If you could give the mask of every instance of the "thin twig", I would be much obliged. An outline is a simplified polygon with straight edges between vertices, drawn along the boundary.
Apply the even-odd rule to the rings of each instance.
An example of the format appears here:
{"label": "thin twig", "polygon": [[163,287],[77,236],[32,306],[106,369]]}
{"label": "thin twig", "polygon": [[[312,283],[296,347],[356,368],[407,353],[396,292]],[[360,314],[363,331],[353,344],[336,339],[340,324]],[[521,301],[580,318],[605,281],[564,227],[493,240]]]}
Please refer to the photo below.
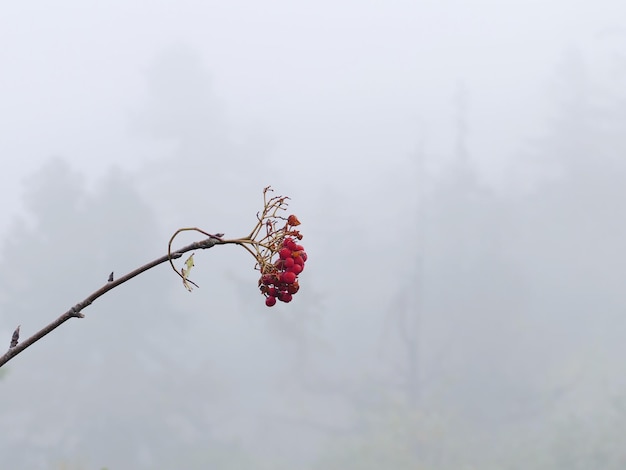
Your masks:
{"label": "thin twig", "polygon": [[144,272],[158,265],[171,260],[179,258],[185,253],[194,250],[207,249],[223,242],[220,239],[213,236],[204,240],[192,243],[178,250],[169,253],[144,265],[117,279],[108,282],[81,302],[79,302],[52,322],[22,342],[9,349],[4,355],[0,356],[0,368],[14,357],[54,330],[69,319],[74,318],[84,318],[82,310],[87,307],[97,299],[109,291]]}

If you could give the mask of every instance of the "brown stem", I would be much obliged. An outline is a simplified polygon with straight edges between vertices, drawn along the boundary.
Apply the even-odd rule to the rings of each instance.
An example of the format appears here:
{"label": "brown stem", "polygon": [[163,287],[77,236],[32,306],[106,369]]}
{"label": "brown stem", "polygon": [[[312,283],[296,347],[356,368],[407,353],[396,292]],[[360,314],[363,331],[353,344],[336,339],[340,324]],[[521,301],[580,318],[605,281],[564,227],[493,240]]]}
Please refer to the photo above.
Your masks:
{"label": "brown stem", "polygon": [[69,319],[74,318],[83,318],[84,316],[81,311],[107,292],[144,272],[152,268],[170,260],[179,258],[185,253],[193,250],[206,249],[222,243],[220,239],[211,237],[204,240],[192,243],[180,249],[163,256],[148,263],[113,281],[108,282],[81,302],[75,305],[52,322],[22,342],[11,348],[0,357],[0,368],[14,357],[54,330]]}

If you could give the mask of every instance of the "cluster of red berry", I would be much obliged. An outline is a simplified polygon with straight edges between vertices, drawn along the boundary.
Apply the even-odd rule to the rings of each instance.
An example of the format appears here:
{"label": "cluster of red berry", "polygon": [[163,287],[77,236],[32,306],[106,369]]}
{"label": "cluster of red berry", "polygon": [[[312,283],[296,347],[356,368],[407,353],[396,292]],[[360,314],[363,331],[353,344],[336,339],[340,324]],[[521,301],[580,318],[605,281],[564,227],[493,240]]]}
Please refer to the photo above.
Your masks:
{"label": "cluster of red berry", "polygon": [[265,304],[269,307],[274,306],[278,300],[287,303],[291,301],[293,296],[299,289],[298,276],[303,270],[307,259],[307,255],[302,245],[298,244],[293,237],[285,237],[279,250],[277,250],[278,258],[274,263],[266,265],[259,282],[261,291],[266,297]]}

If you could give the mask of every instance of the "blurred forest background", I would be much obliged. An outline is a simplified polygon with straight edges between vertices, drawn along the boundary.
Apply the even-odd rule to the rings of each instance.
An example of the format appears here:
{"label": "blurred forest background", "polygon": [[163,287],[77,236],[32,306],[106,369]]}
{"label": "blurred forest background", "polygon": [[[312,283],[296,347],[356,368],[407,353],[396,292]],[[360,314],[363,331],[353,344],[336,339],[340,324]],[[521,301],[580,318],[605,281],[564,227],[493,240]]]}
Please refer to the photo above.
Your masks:
{"label": "blurred forest background", "polygon": [[[24,338],[102,285],[112,269],[118,276],[166,252],[168,236],[178,227],[194,225],[232,237],[245,235],[254,224],[264,185],[293,197],[291,208],[299,217],[309,260],[294,302],[267,309],[256,287],[257,276],[248,253],[230,246],[197,253],[193,279],[201,285],[190,295],[166,265],[117,288],[85,310],[86,319],[71,321],[0,369],[0,452],[3,468],[56,469],[380,469],[465,470],[626,469],[626,377],[623,373],[626,297],[626,223],[623,216],[626,187],[626,48],[607,40],[606,61],[597,62],[598,51],[575,46],[564,51],[545,84],[547,104],[540,128],[517,143],[500,184],[485,180],[472,145],[472,117],[479,102],[470,85],[459,80],[442,105],[449,117],[447,154],[429,150],[427,125],[417,125],[411,150],[377,154],[376,164],[353,155],[350,162],[325,163],[327,171],[347,175],[344,187],[308,177],[306,164],[275,153],[263,133],[239,139],[211,85],[211,71],[191,47],[164,48],[145,73],[145,103],[130,113],[129,131],[134,139],[160,151],[133,170],[116,164],[94,177],[62,155],[49,158],[23,181],[21,200],[24,209],[5,230],[0,255],[0,339],[8,346],[12,330],[21,323]],[[312,166],[322,166],[301,142]]]}

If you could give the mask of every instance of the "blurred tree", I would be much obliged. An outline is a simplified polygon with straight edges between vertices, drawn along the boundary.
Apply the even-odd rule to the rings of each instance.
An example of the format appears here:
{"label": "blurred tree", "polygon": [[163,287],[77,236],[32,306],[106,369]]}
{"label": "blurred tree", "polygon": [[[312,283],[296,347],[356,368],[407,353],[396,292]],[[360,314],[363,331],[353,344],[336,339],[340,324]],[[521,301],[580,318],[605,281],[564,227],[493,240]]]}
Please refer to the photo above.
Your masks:
{"label": "blurred tree", "polygon": [[[27,180],[24,198],[26,213],[17,219],[8,233],[2,253],[2,264],[4,268],[0,273],[1,291],[0,302],[2,306],[3,324],[8,327],[14,327],[26,318],[33,318],[33,328],[49,317],[49,311],[61,310],[75,294],[85,288],[84,279],[75,275],[76,269],[81,269],[80,263],[72,263],[72,253],[86,251],[89,242],[82,226],[75,226],[84,213],[85,188],[81,175],[71,169],[65,160],[54,158]],[[48,304],[49,308],[42,311],[40,299],[27,293],[32,292],[33,285],[50,285]],[[71,281],[50,273],[52,269],[63,270]],[[62,238],[62,246],[71,247],[69,251],[58,250]],[[40,262],[45,260],[49,263],[42,269]]]}
{"label": "blurred tree", "polygon": [[[157,201],[167,220],[183,220],[188,223],[200,225],[210,212],[212,220],[228,220],[236,229],[249,230],[247,224],[243,225],[237,210],[246,198],[231,197],[227,203],[220,194],[240,195],[247,194],[258,196],[259,174],[267,171],[267,147],[258,140],[235,139],[226,114],[214,89],[212,80],[199,52],[184,46],[175,46],[164,50],[157,56],[146,74],[147,90],[146,100],[132,118],[131,126],[136,135],[158,144],[158,157],[150,159],[141,170],[141,186],[151,200]],[[201,208],[189,203],[193,201],[202,201]]]}
{"label": "blurred tree", "polygon": [[200,164],[215,160],[220,156],[207,154],[208,149],[221,149],[228,144],[227,128],[225,124],[225,115],[212,89],[212,79],[204,68],[200,55],[191,49],[183,46],[174,46],[163,51],[156,59],[147,72],[148,98],[142,110],[135,115],[133,127],[138,133],[160,140],[172,141],[176,146],[178,155],[185,158],[186,163]]}
{"label": "blurred tree", "polygon": [[524,265],[528,278],[533,280],[529,299],[532,313],[547,331],[560,333],[538,336],[536,340],[551,344],[550,362],[558,369],[560,362],[572,360],[572,353],[580,353],[587,347],[617,348],[621,342],[626,324],[622,313],[626,305],[626,295],[622,286],[626,271],[626,253],[621,249],[626,233],[626,224],[620,216],[625,195],[623,182],[626,176],[623,155],[616,155],[615,149],[626,147],[626,137],[622,131],[624,107],[617,107],[618,100],[606,100],[607,89],[601,88],[586,65],[586,60],[581,50],[573,49],[566,54],[557,73],[554,116],[544,136],[536,142],[535,156],[545,160],[553,176],[537,186],[535,193],[521,203],[519,224],[514,235],[520,246],[517,255]]}
{"label": "blurred tree", "polygon": [[525,361],[519,350],[524,338],[524,281],[519,268],[509,254],[512,248],[509,244],[513,214],[507,208],[512,204],[505,195],[497,193],[481,182],[468,148],[469,94],[465,86],[460,83],[454,101],[456,120],[454,154],[447,171],[437,178],[426,174],[425,151],[418,152],[414,187],[418,193],[416,215],[409,219],[416,227],[399,233],[411,233],[415,242],[407,248],[410,252],[402,280],[389,310],[387,324],[396,327],[395,334],[385,333],[390,364],[386,367],[388,380],[400,386],[407,400],[420,409],[427,408],[435,393],[436,401],[448,411],[453,410],[470,423],[489,429],[528,406],[534,391],[524,386],[525,377],[512,373],[511,368]]}
{"label": "blurred tree", "polygon": [[[181,322],[169,298],[169,289],[181,287],[166,268],[151,271],[112,291],[86,310],[84,319],[71,321],[17,358],[11,380],[3,383],[3,391],[13,399],[0,401],[0,432],[9,438],[0,443],[3,465],[12,468],[34,468],[46,462],[78,458],[83,461],[107,463],[116,468],[154,468],[160,459],[176,453],[182,441],[206,447],[213,429],[207,422],[214,408],[209,399],[216,390],[203,359],[203,352],[195,348],[196,357],[192,367],[185,361],[190,349],[180,346]],[[113,170],[90,192],[81,177],[64,159],[49,160],[28,182],[25,197],[27,212],[12,226],[2,251],[0,292],[2,323],[7,329],[21,323],[23,336],[28,335],[104,284],[111,270],[118,276],[165,252],[166,244],[156,233],[156,223],[151,209],[137,193],[132,179],[118,170]]]}
{"label": "blurred tree", "polygon": [[361,411],[363,426],[354,434],[335,436],[330,445],[322,451],[313,468],[363,470],[383,468],[404,469],[442,470],[473,469],[477,468],[494,469],[508,468],[501,465],[496,456],[498,443],[481,430],[470,427],[450,413],[442,412],[442,408],[418,409],[413,404],[390,397],[385,401]]}
{"label": "blurred tree", "polygon": [[556,419],[550,433],[544,440],[544,444],[542,448],[540,465],[536,468],[545,469],[561,468],[565,469],[580,470],[592,468],[600,468],[608,470],[616,470],[623,469],[626,464],[626,442],[624,438],[626,411],[624,404],[626,395],[622,392],[621,396],[611,397],[605,404],[595,407],[593,416],[572,416]]}
{"label": "blurred tree", "polygon": [[[554,109],[543,136],[534,140],[530,153],[535,162],[540,162],[544,175],[536,185],[534,193],[517,202],[515,227],[510,233],[511,255],[522,269],[527,280],[525,315],[532,335],[525,343],[527,381],[534,381],[542,392],[546,407],[538,409],[537,417],[551,430],[541,437],[544,442],[551,433],[559,449],[542,449],[544,460],[537,468],[614,468],[612,461],[624,462],[608,433],[598,433],[598,417],[608,389],[624,386],[624,380],[615,371],[622,368],[623,337],[626,326],[623,314],[626,304],[623,282],[626,272],[626,253],[621,249],[626,232],[626,225],[620,216],[625,195],[623,182],[626,175],[622,150],[626,143],[623,128],[624,104],[617,98],[626,92],[622,80],[619,87],[610,90],[602,80],[608,71],[588,66],[589,59],[581,49],[573,48],[567,51],[557,69],[552,94]],[[556,399],[551,399],[546,383],[557,384],[553,391]],[[568,423],[559,429],[553,424],[559,421]],[[554,451],[553,459],[544,459]],[[560,387],[564,393],[555,393]]]}

